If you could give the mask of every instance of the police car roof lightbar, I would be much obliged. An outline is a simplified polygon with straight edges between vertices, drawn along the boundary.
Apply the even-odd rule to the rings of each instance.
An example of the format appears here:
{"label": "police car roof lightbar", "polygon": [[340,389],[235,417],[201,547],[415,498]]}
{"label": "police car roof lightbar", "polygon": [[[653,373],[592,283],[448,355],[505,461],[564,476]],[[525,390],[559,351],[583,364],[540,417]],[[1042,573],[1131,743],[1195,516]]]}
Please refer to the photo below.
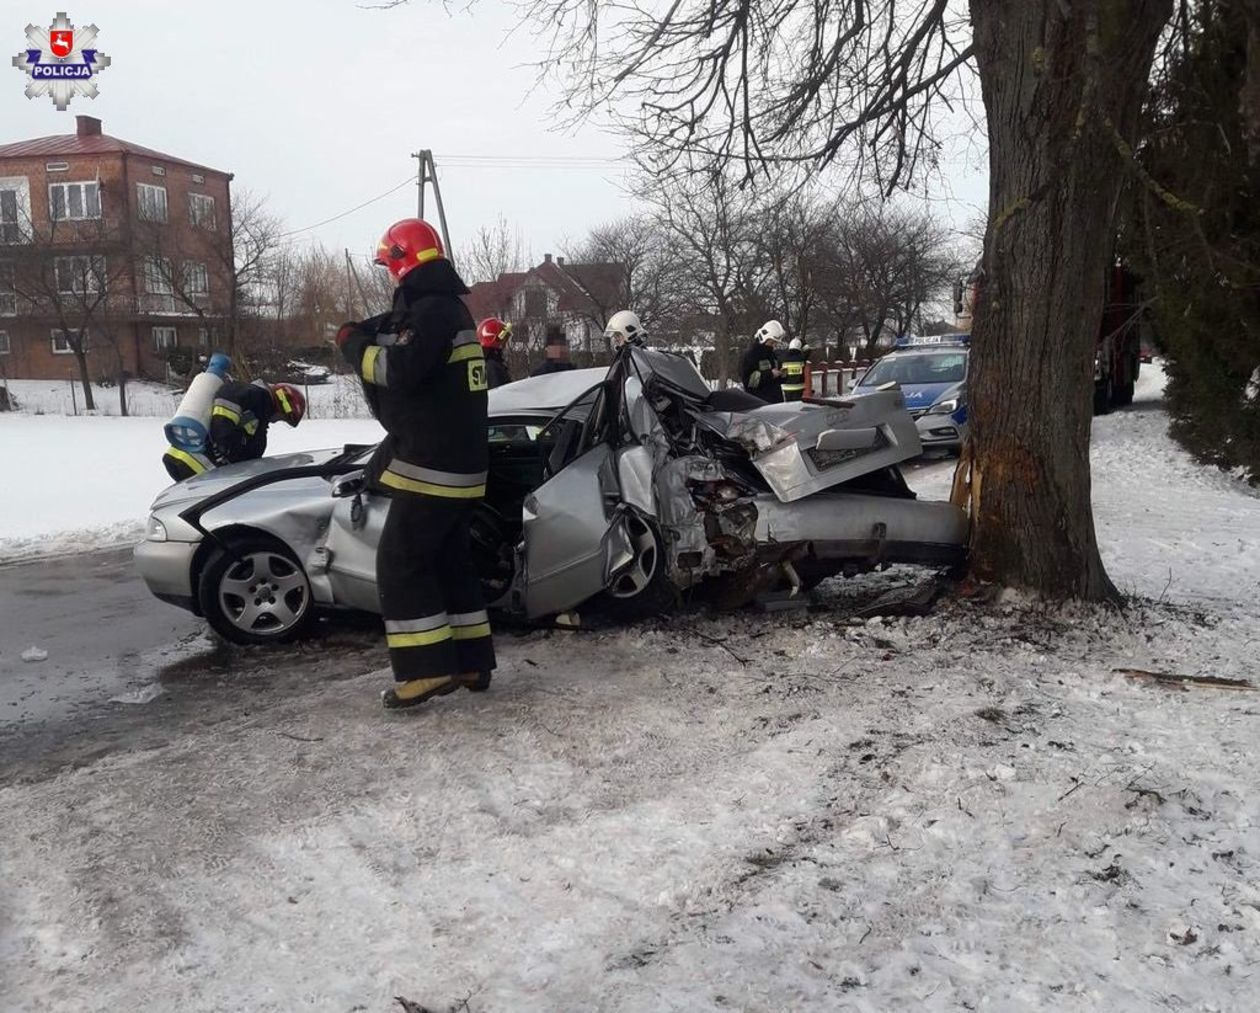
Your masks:
{"label": "police car roof lightbar", "polygon": [[970,335],[965,333],[951,333],[940,335],[904,336],[897,339],[894,344],[895,349],[947,346],[970,346]]}

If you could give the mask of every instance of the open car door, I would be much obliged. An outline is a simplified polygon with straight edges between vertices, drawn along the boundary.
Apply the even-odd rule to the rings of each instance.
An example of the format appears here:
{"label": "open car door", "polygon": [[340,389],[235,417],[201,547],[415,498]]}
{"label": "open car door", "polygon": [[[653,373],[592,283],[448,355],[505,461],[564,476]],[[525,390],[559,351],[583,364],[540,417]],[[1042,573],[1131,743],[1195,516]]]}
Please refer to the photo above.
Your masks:
{"label": "open car door", "polygon": [[547,427],[556,436],[544,471],[545,482],[525,498],[522,510],[524,554],[524,606],[527,616],[536,617],[565,611],[603,591],[618,569],[633,562],[632,545],[620,518],[623,512],[612,441],[620,408],[621,375],[614,369],[606,381],[588,391],[556,416]]}

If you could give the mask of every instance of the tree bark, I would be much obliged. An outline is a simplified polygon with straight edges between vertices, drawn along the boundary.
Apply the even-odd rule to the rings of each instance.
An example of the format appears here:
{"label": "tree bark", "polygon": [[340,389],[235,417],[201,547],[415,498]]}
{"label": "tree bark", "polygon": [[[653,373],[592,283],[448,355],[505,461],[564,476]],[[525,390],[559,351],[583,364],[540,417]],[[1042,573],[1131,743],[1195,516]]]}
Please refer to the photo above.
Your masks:
{"label": "tree bark", "polygon": [[971,568],[974,577],[1060,599],[1111,600],[1118,596],[1099,555],[1092,513],[1089,458],[1094,352],[1103,309],[1105,272],[1113,252],[1116,205],[1130,166],[1128,155],[1160,30],[1171,14],[1172,0],[1073,0],[1065,4],[1004,0],[971,0],[971,17],[989,134],[990,210],[984,253],[985,277],[974,319],[969,395],[972,405],[971,448],[958,475],[972,503]]}
{"label": "tree bark", "polygon": [[87,354],[85,349],[75,348],[73,352],[78,368],[80,381],[84,394],[86,411],[96,410],[87,362]]}

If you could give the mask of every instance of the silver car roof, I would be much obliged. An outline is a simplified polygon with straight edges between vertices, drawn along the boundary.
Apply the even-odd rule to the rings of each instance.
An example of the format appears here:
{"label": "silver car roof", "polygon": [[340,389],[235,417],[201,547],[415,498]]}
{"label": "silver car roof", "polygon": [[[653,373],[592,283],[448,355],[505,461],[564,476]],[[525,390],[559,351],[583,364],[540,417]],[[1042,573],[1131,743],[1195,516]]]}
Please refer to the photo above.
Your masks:
{"label": "silver car roof", "polygon": [[489,415],[494,416],[534,413],[559,410],[578,398],[582,393],[598,384],[608,374],[605,366],[558,372],[527,378],[492,389],[489,393]]}

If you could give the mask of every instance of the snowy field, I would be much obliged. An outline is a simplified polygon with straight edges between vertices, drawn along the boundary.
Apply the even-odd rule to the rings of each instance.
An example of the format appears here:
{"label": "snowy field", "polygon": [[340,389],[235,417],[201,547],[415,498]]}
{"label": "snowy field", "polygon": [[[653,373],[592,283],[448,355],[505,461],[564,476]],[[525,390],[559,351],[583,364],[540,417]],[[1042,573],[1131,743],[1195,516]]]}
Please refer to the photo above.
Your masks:
{"label": "snowy field", "polygon": [[[374,698],[388,670],[345,672],[312,651],[302,693],[278,693],[244,712],[217,712],[152,749],[112,754],[43,779],[11,780],[0,793],[0,974],[6,1011],[398,1011],[397,995],[433,1011],[950,1010],[1256,1010],[1260,951],[1260,795],[1255,791],[1260,702],[1254,693],[1205,688],[1176,692],[1123,677],[1120,667],[1252,679],[1260,649],[1260,503],[1253,490],[1194,464],[1171,443],[1149,379],[1135,408],[1095,421],[1095,512],[1109,570],[1120,586],[1148,599],[1124,612],[946,603],[928,618],[849,620],[855,604],[913,577],[907,570],[824,584],[827,608],[807,616],[691,615],[619,630],[498,637],[501,671],[490,694],[449,696],[416,714],[385,716]],[[948,463],[916,471],[919,488],[943,493],[950,477]],[[231,691],[232,674],[206,677],[207,704]]]}
{"label": "snowy field", "polygon": [[[151,502],[171,482],[160,460],[167,446],[162,432],[166,418],[71,417],[0,412],[0,470],[6,475],[6,494],[0,498],[0,562],[75,552],[138,540]],[[270,426],[268,451],[275,454],[374,442],[384,435],[376,421],[308,419],[295,429],[282,424]]]}

